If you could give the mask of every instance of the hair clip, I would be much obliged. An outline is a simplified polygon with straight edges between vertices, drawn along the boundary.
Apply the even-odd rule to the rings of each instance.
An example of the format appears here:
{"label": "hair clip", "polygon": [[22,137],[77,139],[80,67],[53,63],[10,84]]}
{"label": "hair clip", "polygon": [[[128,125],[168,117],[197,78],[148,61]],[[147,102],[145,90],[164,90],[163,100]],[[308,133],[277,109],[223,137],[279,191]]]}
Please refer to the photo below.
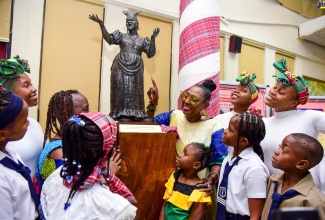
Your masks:
{"label": "hair clip", "polygon": [[209,149],[210,147],[211,146],[204,145],[205,150],[206,149]]}
{"label": "hair clip", "polygon": [[79,117],[77,115],[73,115],[69,120],[73,121],[77,124],[81,126],[84,126],[85,125],[85,121],[84,121]]}

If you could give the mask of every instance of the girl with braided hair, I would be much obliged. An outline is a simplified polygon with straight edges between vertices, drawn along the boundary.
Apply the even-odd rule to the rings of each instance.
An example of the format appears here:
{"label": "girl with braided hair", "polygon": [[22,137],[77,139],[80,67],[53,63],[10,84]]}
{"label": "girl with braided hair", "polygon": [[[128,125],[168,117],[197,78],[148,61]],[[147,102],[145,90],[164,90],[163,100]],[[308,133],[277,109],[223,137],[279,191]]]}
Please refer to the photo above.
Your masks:
{"label": "girl with braided hair", "polygon": [[166,189],[163,199],[165,200],[162,207],[159,220],[172,219],[201,219],[204,214],[206,206],[211,204],[211,196],[204,196],[205,192],[200,191],[200,189],[197,185],[200,180],[198,172],[207,167],[209,164],[213,153],[211,148],[201,143],[193,142],[184,147],[183,154],[177,155],[176,164],[177,170],[173,172],[165,185]]}
{"label": "girl with braided hair", "polygon": [[[29,125],[28,114],[28,105],[23,99],[12,92],[12,91],[5,90],[4,91],[0,83],[0,196],[1,200],[0,213],[0,219],[37,219],[35,218],[43,219],[43,218],[40,206],[40,201],[33,186],[32,180],[30,175],[31,171],[24,163],[20,156],[12,146],[7,144],[12,141],[17,141],[24,137],[25,134]],[[27,147],[25,150],[29,150]]]}
{"label": "girl with braided hair", "polygon": [[113,147],[116,140],[117,128],[114,120],[105,114],[97,112],[89,112],[72,116],[64,126],[62,133],[63,155],[63,165],[48,177],[44,183],[41,194],[41,201],[46,219],[124,219],[122,220],[134,219],[136,212],[136,208],[129,202],[136,202],[132,194],[122,182],[113,174],[107,170],[107,163],[105,159]]}
{"label": "girl with braided hair", "polygon": [[[62,142],[61,138],[62,134],[62,129],[64,125],[72,115],[84,112],[89,112],[89,104],[87,98],[76,90],[69,90],[63,91],[63,90],[56,93],[52,96],[48,105],[48,110],[44,138],[43,146],[44,146],[38,161],[38,167],[37,165],[36,175],[38,179],[41,188],[46,178],[59,167],[62,165],[62,159],[63,155],[62,150]],[[48,139],[50,141],[47,143]]]}
{"label": "girl with braided hair", "polygon": [[263,152],[260,143],[263,139],[265,135],[265,128],[263,120],[259,116],[245,112],[237,114],[231,118],[228,128],[224,131],[223,142],[227,145],[233,148],[223,162],[220,174],[217,196],[217,220],[232,219],[241,219],[246,220],[253,219],[260,219],[262,212],[266,196],[267,182],[269,176],[269,172],[263,161]]}

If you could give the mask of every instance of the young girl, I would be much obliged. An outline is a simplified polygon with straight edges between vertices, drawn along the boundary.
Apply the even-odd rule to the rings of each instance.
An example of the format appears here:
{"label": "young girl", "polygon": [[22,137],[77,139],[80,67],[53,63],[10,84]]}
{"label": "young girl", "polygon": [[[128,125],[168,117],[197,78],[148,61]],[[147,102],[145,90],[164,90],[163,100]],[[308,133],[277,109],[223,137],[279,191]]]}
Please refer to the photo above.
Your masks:
{"label": "young girl", "polygon": [[[72,115],[84,112],[89,112],[89,104],[87,98],[76,90],[69,90],[65,91],[61,91],[54,94],[51,98],[48,107],[47,117],[44,138],[43,149],[40,156],[36,173],[41,188],[46,178],[59,167],[62,165],[62,159],[63,155],[62,150],[62,141],[61,139],[63,126],[68,120]],[[48,143],[45,142],[49,139]]]}
{"label": "young girl", "polygon": [[217,115],[215,119],[222,124],[224,128],[228,128],[227,127],[231,118],[237,113],[250,111],[250,112],[255,110],[251,108],[249,108],[251,104],[253,104],[258,98],[259,91],[258,87],[254,84],[254,82],[256,78],[256,74],[250,74],[246,71],[245,71],[240,74],[240,76],[235,80],[239,83],[234,90],[234,91],[231,92],[230,97],[230,102],[233,104],[234,110],[226,113]]}
{"label": "young girl", "polygon": [[[25,134],[30,121],[27,119],[28,113],[28,104],[12,92],[11,91],[3,90],[0,83],[0,196],[1,200],[0,213],[0,219],[36,219],[38,215],[40,219],[43,219],[41,213],[37,214],[37,208],[39,208],[40,201],[33,186],[29,168],[24,165],[20,157],[13,148],[6,145],[10,141],[16,141],[21,139]],[[30,149],[24,149],[28,151]]]}
{"label": "young girl", "polygon": [[112,149],[116,140],[117,128],[114,120],[108,116],[102,113],[88,112],[73,116],[68,121],[64,126],[62,133],[63,155],[63,167],[59,168],[48,177],[44,183],[41,194],[41,202],[44,214],[47,219],[133,219],[136,214],[136,208],[129,201],[134,202],[134,198],[132,194],[126,187],[114,174],[110,174],[107,170],[107,163],[105,160],[108,154]]}
{"label": "young girl", "polygon": [[178,156],[176,160],[176,165],[178,168],[170,177],[168,181],[165,185],[166,189],[163,199],[165,200],[160,213],[160,220],[176,219],[180,220],[184,219],[202,219],[206,205],[211,204],[211,196],[204,196],[205,192],[200,191],[198,186],[196,186],[200,179],[197,173],[209,165],[211,159],[212,153],[211,149],[203,144],[193,142],[184,147],[183,153]]}
{"label": "young girl", "polygon": [[259,116],[248,113],[239,113],[232,117],[229,123],[229,127],[225,131],[223,137],[223,142],[229,146],[233,146],[233,148],[223,162],[218,186],[217,199],[217,220],[229,220],[233,219],[250,220],[260,219],[266,197],[267,181],[269,174],[268,170],[263,161],[263,152],[260,143],[263,139],[265,135],[265,127],[263,121]]}

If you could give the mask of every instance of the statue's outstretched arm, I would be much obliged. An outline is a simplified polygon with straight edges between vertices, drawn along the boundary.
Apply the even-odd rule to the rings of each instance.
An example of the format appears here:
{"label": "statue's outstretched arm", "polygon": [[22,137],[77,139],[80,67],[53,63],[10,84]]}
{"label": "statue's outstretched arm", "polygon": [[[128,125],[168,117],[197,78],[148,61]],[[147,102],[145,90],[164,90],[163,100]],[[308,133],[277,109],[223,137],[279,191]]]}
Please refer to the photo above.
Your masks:
{"label": "statue's outstretched arm", "polygon": [[102,20],[98,18],[97,13],[96,15],[92,14],[91,16],[90,14],[88,18],[94,21],[95,22],[97,22],[100,26],[103,38],[104,38],[107,43],[111,44],[112,40],[110,37],[110,32],[109,34],[105,27]]}
{"label": "statue's outstretched arm", "polygon": [[160,31],[160,29],[159,28],[155,28],[151,37],[151,39],[148,52],[147,55],[148,58],[150,58],[154,56],[156,52],[155,39],[158,35]]}

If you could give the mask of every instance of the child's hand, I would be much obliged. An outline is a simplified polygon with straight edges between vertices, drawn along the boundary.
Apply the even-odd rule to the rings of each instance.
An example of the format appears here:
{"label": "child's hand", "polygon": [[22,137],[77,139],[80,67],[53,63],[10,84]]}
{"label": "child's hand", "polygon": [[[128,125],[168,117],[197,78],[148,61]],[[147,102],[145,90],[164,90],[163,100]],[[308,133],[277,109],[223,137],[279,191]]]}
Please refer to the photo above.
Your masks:
{"label": "child's hand", "polygon": [[115,147],[113,150],[114,152],[112,157],[110,158],[109,163],[109,169],[111,173],[116,174],[121,168],[120,163],[121,165],[120,153],[116,151]]}
{"label": "child's hand", "polygon": [[206,196],[208,196],[212,194],[212,188],[213,184],[212,183],[209,179],[205,178],[202,178],[201,181],[200,181],[195,185],[198,186],[200,189],[200,191],[205,192],[206,192],[205,195]]}

